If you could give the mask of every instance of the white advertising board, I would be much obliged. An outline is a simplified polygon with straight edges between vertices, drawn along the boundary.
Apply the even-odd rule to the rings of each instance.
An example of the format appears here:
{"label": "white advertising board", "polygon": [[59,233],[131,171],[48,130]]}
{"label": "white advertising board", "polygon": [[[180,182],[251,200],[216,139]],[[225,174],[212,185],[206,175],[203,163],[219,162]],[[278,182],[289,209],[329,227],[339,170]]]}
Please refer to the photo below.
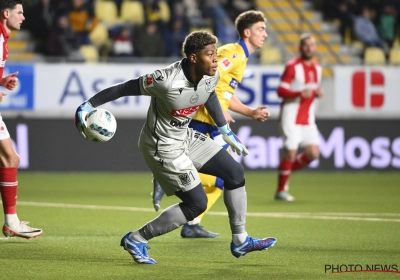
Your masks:
{"label": "white advertising board", "polygon": [[[114,64],[67,64],[61,65],[39,64],[35,66],[34,111],[43,114],[59,117],[63,117],[65,114],[70,115],[74,113],[78,105],[102,89],[115,84],[144,74],[153,72],[156,69],[165,67],[167,65],[147,64],[132,64],[128,65]],[[262,105],[269,105],[268,110],[276,116],[278,115],[280,101],[276,93],[276,89],[279,83],[279,80],[283,67],[253,67],[248,70],[245,77],[235,93],[242,102],[251,107],[255,108]],[[133,117],[146,117],[147,109],[151,98],[144,96],[134,97],[125,97],[106,104],[103,107],[113,112],[116,116]]]}

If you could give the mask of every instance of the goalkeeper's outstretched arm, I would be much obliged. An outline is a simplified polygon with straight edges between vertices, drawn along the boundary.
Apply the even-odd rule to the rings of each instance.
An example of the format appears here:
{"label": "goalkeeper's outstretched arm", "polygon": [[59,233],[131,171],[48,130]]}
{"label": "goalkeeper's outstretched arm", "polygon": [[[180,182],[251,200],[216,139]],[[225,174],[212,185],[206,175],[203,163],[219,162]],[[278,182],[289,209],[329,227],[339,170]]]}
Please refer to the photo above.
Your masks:
{"label": "goalkeeper's outstretched arm", "polygon": [[124,96],[130,96],[141,95],[140,90],[139,82],[139,78],[134,79],[118,84],[112,86],[102,90],[96,94],[88,100],[82,103],[77,109],[75,115],[75,126],[77,127],[78,131],[83,138],[88,139],[84,131],[87,126],[86,119],[85,121],[86,116],[92,109],[96,107]]}
{"label": "goalkeeper's outstretched arm", "polygon": [[96,107],[117,99],[124,96],[136,96],[141,95],[139,83],[139,78],[135,78],[112,86],[104,89],[100,91],[88,100],[90,104],[94,107]]}

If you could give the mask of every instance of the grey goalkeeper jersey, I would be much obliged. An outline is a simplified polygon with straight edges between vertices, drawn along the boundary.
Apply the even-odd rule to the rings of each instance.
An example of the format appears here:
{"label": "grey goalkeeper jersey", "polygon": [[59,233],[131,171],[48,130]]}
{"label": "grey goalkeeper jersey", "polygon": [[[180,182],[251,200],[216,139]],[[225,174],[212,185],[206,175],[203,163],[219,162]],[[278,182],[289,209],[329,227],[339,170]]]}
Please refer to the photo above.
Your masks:
{"label": "grey goalkeeper jersey", "polygon": [[[141,138],[145,136],[147,144],[156,144],[156,149],[166,148],[171,149],[180,147],[187,136],[188,125],[197,110],[204,105],[216,88],[219,77],[218,70],[214,76],[204,76],[202,80],[195,85],[187,79],[182,68],[182,60],[172,64],[166,68],[157,70],[150,74],[144,75],[139,78],[140,90],[142,95],[151,96],[151,101],[147,116],[146,122],[142,130]],[[216,97],[217,106],[220,106]]]}

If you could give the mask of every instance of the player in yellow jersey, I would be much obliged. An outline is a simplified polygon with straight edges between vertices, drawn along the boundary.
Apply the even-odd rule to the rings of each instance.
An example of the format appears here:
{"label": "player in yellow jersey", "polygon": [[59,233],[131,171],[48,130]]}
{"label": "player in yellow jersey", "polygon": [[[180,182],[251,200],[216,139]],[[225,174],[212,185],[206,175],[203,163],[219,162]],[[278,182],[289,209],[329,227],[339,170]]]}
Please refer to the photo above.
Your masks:
{"label": "player in yellow jersey", "polygon": [[[236,43],[227,44],[219,47],[217,52],[218,60],[218,69],[220,76],[219,81],[215,90],[228,123],[234,121],[227,111],[228,108],[235,112],[252,118],[259,121],[265,121],[270,115],[265,106],[261,106],[255,109],[253,109],[245,105],[238,99],[234,96],[234,92],[238,85],[242,80],[249,56],[256,50],[261,48],[265,39],[267,38],[266,27],[266,19],[261,11],[251,11],[240,14],[235,21],[236,28],[240,38]],[[202,214],[182,227],[181,236],[185,238],[213,238],[219,236],[219,234],[207,231],[200,226],[200,222],[205,213],[208,211],[221,195],[223,188],[223,180],[213,176],[200,173],[201,182],[205,190],[208,199],[207,210]],[[229,145],[224,142],[220,133],[216,125],[206,109],[202,106],[196,113],[189,125],[193,129],[201,132],[220,144],[227,150]],[[154,208],[157,212],[160,207],[160,203],[164,193],[157,181],[153,180],[153,191],[152,195]]]}

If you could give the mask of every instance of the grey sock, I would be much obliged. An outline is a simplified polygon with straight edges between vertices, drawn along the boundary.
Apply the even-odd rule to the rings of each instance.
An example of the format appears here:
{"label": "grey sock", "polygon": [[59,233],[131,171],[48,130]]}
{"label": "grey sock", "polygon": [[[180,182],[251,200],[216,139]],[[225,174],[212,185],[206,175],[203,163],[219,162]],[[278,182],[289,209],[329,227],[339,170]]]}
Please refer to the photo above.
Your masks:
{"label": "grey sock", "polygon": [[184,215],[179,205],[180,204],[176,204],[171,206],[166,209],[156,218],[148,223],[138,230],[140,235],[145,239],[148,240],[156,236],[162,235],[176,229],[177,228],[188,221]]}
{"label": "grey sock", "polygon": [[228,211],[229,218],[232,234],[238,234],[246,232],[245,224],[246,224],[247,199],[247,194],[244,186],[233,190],[229,190],[225,189],[224,192],[224,202],[226,207]]}

